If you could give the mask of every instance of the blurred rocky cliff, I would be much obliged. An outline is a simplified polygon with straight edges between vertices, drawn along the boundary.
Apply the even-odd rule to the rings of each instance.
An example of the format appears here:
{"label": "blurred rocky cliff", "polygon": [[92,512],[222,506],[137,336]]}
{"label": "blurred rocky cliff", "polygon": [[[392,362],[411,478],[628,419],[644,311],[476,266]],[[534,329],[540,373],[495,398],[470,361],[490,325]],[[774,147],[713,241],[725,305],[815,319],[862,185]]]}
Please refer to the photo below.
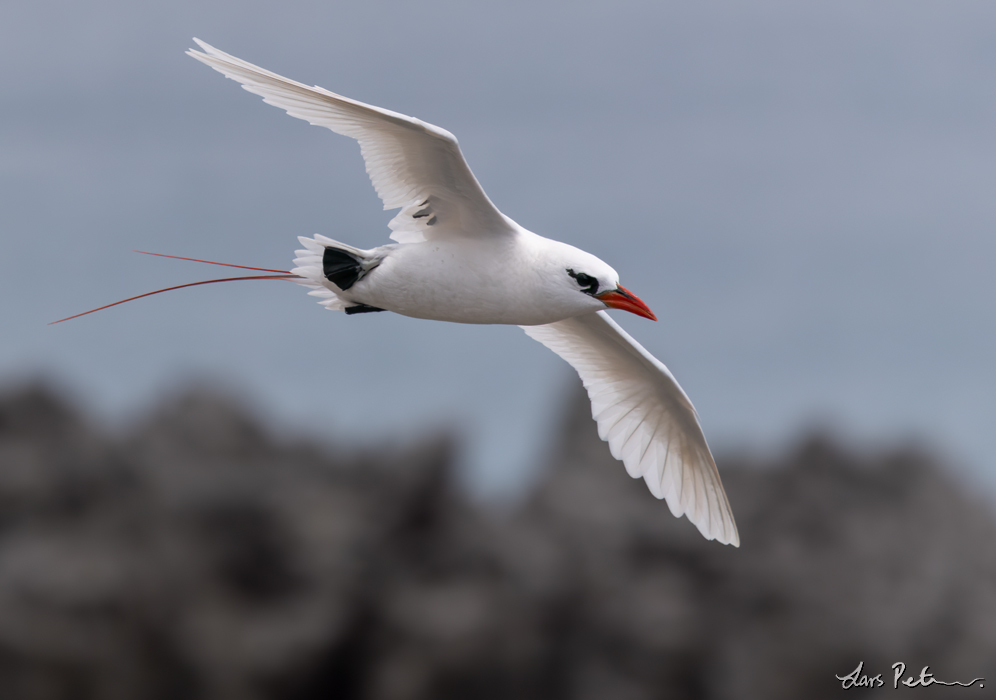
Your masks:
{"label": "blurred rocky cliff", "polygon": [[[583,396],[571,403],[545,477],[525,504],[501,516],[476,506],[453,487],[453,445],[443,436],[402,448],[339,452],[272,436],[229,400],[196,392],[162,406],[124,437],[111,438],[48,390],[31,388],[0,398],[0,698],[35,700],[464,699],[813,698],[893,694],[891,663],[903,661],[913,676],[927,663],[939,680],[996,679],[996,528],[990,511],[962,492],[932,458],[914,450],[857,456],[815,436],[773,464],[745,464],[730,456],[719,463],[743,538],[740,550],[707,542],[612,460],[597,436]],[[868,675],[883,673],[885,688],[843,690],[835,676],[851,672],[861,660]],[[933,687],[899,691],[933,697],[981,697],[987,690]]]}

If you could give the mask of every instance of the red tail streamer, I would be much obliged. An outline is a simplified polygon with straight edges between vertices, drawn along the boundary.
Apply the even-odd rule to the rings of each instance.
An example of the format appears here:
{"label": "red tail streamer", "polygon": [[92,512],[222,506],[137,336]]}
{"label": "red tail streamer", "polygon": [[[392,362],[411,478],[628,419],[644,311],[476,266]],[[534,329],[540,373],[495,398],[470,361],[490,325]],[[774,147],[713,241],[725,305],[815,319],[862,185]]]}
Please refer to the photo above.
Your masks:
{"label": "red tail streamer", "polygon": [[[268,279],[285,280],[292,280],[299,277],[288,272],[276,271],[283,274],[246,276],[216,279],[183,284],[138,295],[52,322],[47,325],[52,325],[73,319],[131,301],[145,297],[169,291],[195,286],[213,283],[246,280],[264,280]],[[244,266],[230,265],[232,267],[242,267]],[[214,264],[225,265],[224,263],[210,263]],[[261,268],[243,268],[247,269],[263,269]],[[198,261],[202,263],[211,261]],[[174,256],[162,256],[166,257],[176,257]],[[191,260],[187,258],[180,258]]]}
{"label": "red tail streamer", "polygon": [[133,250],[133,252],[154,256],[181,260],[198,262],[241,269],[286,274],[292,274],[288,271],[238,265],[179,256],[169,255],[137,250]]}

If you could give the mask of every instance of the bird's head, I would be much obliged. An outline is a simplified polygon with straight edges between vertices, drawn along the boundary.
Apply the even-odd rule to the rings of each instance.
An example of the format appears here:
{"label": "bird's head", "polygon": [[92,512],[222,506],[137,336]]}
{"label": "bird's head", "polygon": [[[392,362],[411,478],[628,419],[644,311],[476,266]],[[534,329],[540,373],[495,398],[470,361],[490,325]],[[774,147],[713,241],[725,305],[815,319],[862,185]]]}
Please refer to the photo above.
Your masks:
{"label": "bird's head", "polygon": [[[650,308],[634,294],[619,284],[619,276],[613,268],[595,256],[565,244],[559,244],[564,247],[559,251],[558,262],[548,273],[554,276],[557,285],[585,305],[585,310],[601,310],[606,308],[621,309],[652,320],[657,320]],[[578,294],[584,295],[587,299],[577,297]]]}

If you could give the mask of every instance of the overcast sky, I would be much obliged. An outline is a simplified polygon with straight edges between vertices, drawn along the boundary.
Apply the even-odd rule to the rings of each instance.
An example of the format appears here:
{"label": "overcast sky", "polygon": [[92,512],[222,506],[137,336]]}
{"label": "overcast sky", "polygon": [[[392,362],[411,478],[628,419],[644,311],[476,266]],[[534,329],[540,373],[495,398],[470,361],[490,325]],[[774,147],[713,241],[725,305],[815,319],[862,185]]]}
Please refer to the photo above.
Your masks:
{"label": "overcast sky", "polygon": [[387,242],[388,220],[364,173],[356,143],[287,116],[184,54],[194,36],[280,74],[433,122],[455,133],[473,170],[497,206],[527,229],[580,246],[609,262],[661,319],[657,324],[617,312],[626,329],[668,365],[693,399],[713,447],[777,448],[808,425],[830,424],[854,441],[883,443],[915,435],[957,458],[971,479],[996,493],[996,195],[996,4],[989,2],[516,2],[108,2],[23,2],[4,8],[0,31],[0,220],[2,224],[0,381],[8,386],[38,375],[72,388],[80,402],[125,420],[187,381],[211,379],[232,387],[258,412],[288,427],[346,441],[379,442],[455,424],[464,436],[471,481],[484,490],[508,488],[537,463],[562,402],[577,380],[566,364],[515,328],[458,326],[380,314],[350,317],[325,311],[297,285],[265,282],[202,287],[147,299],[55,327],[49,321],[153,288],[216,276],[213,268],[131,254],[133,248],[268,267],[289,267],[298,235],[322,234],[366,248]]}

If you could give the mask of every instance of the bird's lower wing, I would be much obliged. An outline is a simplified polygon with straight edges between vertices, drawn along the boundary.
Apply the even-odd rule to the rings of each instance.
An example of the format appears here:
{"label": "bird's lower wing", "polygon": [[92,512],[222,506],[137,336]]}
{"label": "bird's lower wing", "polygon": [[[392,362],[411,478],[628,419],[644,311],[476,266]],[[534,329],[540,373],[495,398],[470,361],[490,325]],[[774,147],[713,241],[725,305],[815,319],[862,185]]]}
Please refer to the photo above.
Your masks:
{"label": "bird's lower wing", "polygon": [[195,38],[202,51],[190,50],[189,55],[241,84],[248,91],[262,96],[265,102],[283,109],[290,115],[355,139],[359,142],[369,176],[386,209],[403,208],[391,222],[392,238],[403,243],[419,241],[450,230],[477,235],[508,233],[515,229],[515,224],[502,215],[486,195],[467,164],[455,138],[450,132],[412,117],[343,97],[319,87],[311,87],[283,77],[223,52]]}
{"label": "bird's lower wing", "polygon": [[685,514],[706,538],[739,547],[739,536],[719,474],[691,402],[666,367],[626,333],[603,310],[546,325],[522,327],[528,335],[554,351],[577,370],[591,399],[593,416],[597,423],[600,437],[608,442],[612,455],[623,462],[629,474],[635,478],[643,477],[654,495],[667,501],[671,511],[677,517]]}

